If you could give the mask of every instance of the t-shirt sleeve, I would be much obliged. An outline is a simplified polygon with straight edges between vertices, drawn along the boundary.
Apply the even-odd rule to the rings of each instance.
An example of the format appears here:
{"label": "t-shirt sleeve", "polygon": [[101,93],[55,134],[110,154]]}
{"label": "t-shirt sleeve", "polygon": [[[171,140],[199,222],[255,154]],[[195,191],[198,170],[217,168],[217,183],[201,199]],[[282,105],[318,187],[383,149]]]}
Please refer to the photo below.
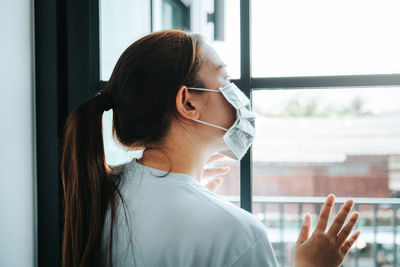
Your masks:
{"label": "t-shirt sleeve", "polygon": [[249,266],[258,267],[264,266],[267,267],[275,267],[279,266],[274,252],[271,244],[268,237],[266,232],[259,237],[252,243],[250,245],[247,249],[230,267],[251,267]]}

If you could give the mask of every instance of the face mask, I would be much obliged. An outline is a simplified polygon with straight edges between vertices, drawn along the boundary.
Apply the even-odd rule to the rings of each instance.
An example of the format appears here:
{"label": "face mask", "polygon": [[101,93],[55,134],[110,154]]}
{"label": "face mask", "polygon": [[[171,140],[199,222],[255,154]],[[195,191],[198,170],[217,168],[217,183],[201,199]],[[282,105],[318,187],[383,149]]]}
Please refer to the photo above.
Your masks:
{"label": "face mask", "polygon": [[255,133],[255,117],[250,108],[250,100],[235,84],[231,83],[224,87],[219,89],[209,89],[203,88],[187,87],[188,89],[218,92],[222,93],[226,99],[236,110],[236,120],[229,129],[199,120],[195,119],[195,121],[214,127],[221,129],[226,131],[223,138],[230,150],[219,152],[235,160],[240,160],[248,150],[254,139]]}

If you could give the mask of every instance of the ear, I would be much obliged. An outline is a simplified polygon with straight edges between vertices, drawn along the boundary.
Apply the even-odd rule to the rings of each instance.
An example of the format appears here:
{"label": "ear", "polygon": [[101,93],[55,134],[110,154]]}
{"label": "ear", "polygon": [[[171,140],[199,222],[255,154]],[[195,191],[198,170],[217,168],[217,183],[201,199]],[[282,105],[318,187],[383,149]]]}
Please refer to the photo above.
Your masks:
{"label": "ear", "polygon": [[185,118],[192,120],[194,119],[198,119],[200,115],[199,108],[199,103],[195,101],[196,99],[195,95],[190,93],[190,91],[186,86],[182,85],[179,90],[176,97],[176,106],[177,110],[181,116],[182,115]]}

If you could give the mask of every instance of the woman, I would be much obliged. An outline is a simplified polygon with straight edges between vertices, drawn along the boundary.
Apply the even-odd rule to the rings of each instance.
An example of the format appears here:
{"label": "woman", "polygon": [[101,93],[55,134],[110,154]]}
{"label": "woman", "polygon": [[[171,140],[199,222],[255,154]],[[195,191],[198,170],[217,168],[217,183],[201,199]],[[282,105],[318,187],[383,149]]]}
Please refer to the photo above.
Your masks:
{"label": "woman", "polygon": [[[167,30],[149,34],[129,46],[120,57],[104,90],[78,106],[67,119],[62,153],[61,171],[64,190],[65,203],[62,261],[64,267],[69,266],[278,266],[264,226],[251,214],[235,206],[209,190],[215,185],[209,184],[207,189],[199,183],[204,176],[225,173],[225,169],[204,170],[205,165],[223,155],[239,160],[250,146],[254,136],[254,117],[250,110],[249,100],[229,79],[223,63],[214,50],[201,40],[201,36],[178,30]],[[345,203],[327,232],[325,232],[335,196],[329,195],[323,207],[316,229],[310,238],[311,216],[307,214],[296,245],[295,266],[339,266],[359,235],[359,231],[348,237],[360,214],[354,212],[345,226],[344,222],[353,205],[352,199]],[[119,143],[131,149],[144,149],[143,156],[120,166],[108,166],[105,161],[102,131],[102,113],[113,108],[113,134]]]}

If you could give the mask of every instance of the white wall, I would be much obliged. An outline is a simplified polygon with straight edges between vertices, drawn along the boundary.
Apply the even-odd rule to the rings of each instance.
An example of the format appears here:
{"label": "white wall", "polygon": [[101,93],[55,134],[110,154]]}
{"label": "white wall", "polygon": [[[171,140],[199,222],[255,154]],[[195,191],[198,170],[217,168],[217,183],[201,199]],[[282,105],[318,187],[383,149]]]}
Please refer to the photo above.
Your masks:
{"label": "white wall", "polygon": [[36,265],[36,180],[34,134],[34,74],[33,1],[27,0],[0,0],[0,266],[27,267]]}

